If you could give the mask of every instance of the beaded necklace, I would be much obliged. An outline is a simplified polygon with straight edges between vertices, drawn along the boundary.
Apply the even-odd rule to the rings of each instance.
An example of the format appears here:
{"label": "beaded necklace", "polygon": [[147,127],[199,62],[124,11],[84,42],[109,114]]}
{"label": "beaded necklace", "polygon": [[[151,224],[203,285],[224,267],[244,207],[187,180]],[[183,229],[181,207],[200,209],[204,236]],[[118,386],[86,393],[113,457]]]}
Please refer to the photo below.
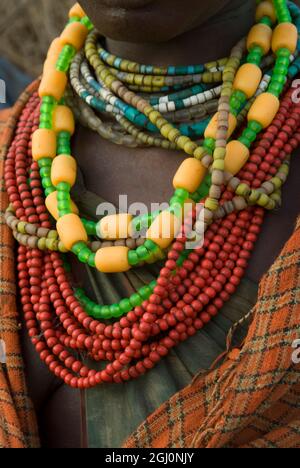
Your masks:
{"label": "beaded necklace", "polygon": [[[245,41],[240,41],[229,57],[214,64],[161,68],[135,64],[110,55],[98,44],[98,36],[78,3],[71,9],[69,22],[62,34],[50,47],[38,95],[34,94],[28,102],[19,121],[16,136],[7,154],[5,178],[11,205],[6,218],[20,244],[18,259],[19,283],[26,323],[34,345],[51,370],[68,384],[77,388],[91,387],[103,382],[123,382],[137,377],[153,367],[170,349],[194,334],[212,318],[235,291],[244,273],[263,220],[264,209],[272,209],[280,204],[280,190],[288,175],[290,154],[299,144],[300,109],[292,100],[293,89],[287,90],[289,81],[300,71],[296,56],[300,12],[295,5],[277,0],[258,4],[256,22],[247,39],[248,56],[244,57]],[[74,90],[85,103],[99,111],[114,115],[119,126],[138,141],[150,146],[155,143],[166,148],[175,148],[190,156],[182,163],[173,181],[175,191],[168,210],[135,219],[127,213],[104,218],[97,224],[79,217],[78,209],[70,199],[70,191],[76,180],[76,161],[71,155],[71,137],[76,129],[73,114],[63,100],[70,66],[70,80]],[[73,291],[61,255],[55,251],[75,253],[79,260],[105,273],[124,272],[145,262],[151,263],[168,256],[157,282],[144,287],[131,297],[111,306],[100,306],[89,299],[82,290]],[[165,114],[204,104],[206,99],[219,97],[218,111],[205,126],[202,147],[190,138],[191,125],[187,126],[185,136],[176,125],[178,114],[170,124]],[[191,251],[185,251],[185,243],[199,216],[199,204],[181,226],[183,208],[189,199],[204,206],[205,237],[203,246]],[[72,350],[86,353],[96,361],[110,361],[104,371],[95,372],[73,357]],[[273,61],[262,61],[272,47],[276,65],[263,76],[264,65]],[[147,228],[146,239],[138,247],[132,236],[132,232]],[[231,140],[238,125],[247,116],[248,123],[237,139]],[[116,242],[113,247],[104,247],[101,240]],[[53,230],[50,215],[57,220],[57,230]],[[80,51],[85,46],[86,63]],[[278,98],[287,87],[281,104]],[[111,323],[98,321],[121,318]],[[79,70],[86,86],[81,85]],[[126,245],[117,245],[123,238]],[[250,150],[255,141],[255,147],[251,155]],[[168,236],[163,235],[167,226]]]}

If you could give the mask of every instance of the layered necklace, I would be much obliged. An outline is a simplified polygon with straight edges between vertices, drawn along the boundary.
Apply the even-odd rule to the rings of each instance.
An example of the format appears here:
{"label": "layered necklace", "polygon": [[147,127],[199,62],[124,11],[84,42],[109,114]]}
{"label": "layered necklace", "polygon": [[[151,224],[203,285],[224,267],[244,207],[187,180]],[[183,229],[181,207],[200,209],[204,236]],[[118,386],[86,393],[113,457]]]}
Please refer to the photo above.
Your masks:
{"label": "layered necklace", "polygon": [[[110,54],[105,49],[104,42],[78,3],[69,11],[69,20],[61,35],[52,42],[47,57],[39,90],[30,97],[18,122],[14,139],[6,157],[5,178],[10,204],[6,214],[6,220],[18,242],[18,277],[22,305],[29,334],[37,351],[53,373],[74,388],[89,388],[105,382],[121,383],[140,376],[152,368],[174,347],[196,333],[216,315],[240,284],[261,228],[265,211],[280,207],[282,187],[288,177],[290,156],[300,143],[300,104],[294,98],[293,78],[300,72],[298,53],[298,31],[300,27],[300,12],[294,4],[281,0],[257,2],[256,21],[246,40],[241,40],[232,50],[230,56],[208,64],[176,67],[159,67],[135,63]],[[158,147],[181,152],[183,161],[173,179],[174,193],[166,210],[135,217],[128,213],[106,216],[96,222],[83,217],[70,195],[77,178],[77,163],[71,149],[71,140],[75,130],[75,117],[82,123],[116,144],[132,147]],[[79,261],[105,274],[127,272],[131,269],[164,260],[158,279],[116,304],[100,305],[88,297],[84,291],[73,286],[66,252],[75,255]],[[102,370],[96,371],[85,366],[85,357],[105,363]],[[187,249],[187,242],[201,236],[192,250]]]}

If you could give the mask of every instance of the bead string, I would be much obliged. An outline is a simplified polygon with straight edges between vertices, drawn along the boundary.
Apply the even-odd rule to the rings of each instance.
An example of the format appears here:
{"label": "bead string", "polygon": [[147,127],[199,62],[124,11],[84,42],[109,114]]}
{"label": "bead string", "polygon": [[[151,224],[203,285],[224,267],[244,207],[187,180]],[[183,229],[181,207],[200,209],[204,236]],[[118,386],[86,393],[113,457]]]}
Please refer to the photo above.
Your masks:
{"label": "bead string", "polygon": [[[189,230],[197,228],[200,204],[187,218],[170,250],[166,252],[167,260],[156,282],[144,287],[131,297],[111,306],[100,306],[89,299],[82,290],[73,290],[65,259],[51,249],[73,250],[81,261],[94,265],[94,256],[86,237],[70,249],[66,249],[69,235],[59,228],[59,221],[68,215],[70,183],[75,171],[70,146],[74,123],[69,109],[62,103],[57,106],[66,84],[64,76],[75,53],[92,27],[79,5],[75,5],[70,12],[70,21],[61,38],[53,44],[45,66],[45,74],[39,90],[40,95],[52,90],[50,94],[41,97],[42,104],[35,93],[25,107],[17,126],[15,138],[8,152],[5,167],[5,179],[11,207],[6,217],[16,233],[18,229],[35,238],[21,238],[26,245],[20,245],[18,255],[19,288],[27,327],[34,345],[52,372],[74,388],[88,388],[104,382],[120,383],[135,378],[149,370],[176,345],[193,335],[215,316],[236,289],[244,273],[263,221],[265,208],[272,209],[280,204],[280,191],[288,175],[290,155],[300,142],[300,107],[292,101],[293,87],[287,91],[274,117],[262,115],[260,108],[256,110],[262,119],[271,119],[271,125],[261,124],[266,130],[258,135],[252,152],[244,162],[231,171],[220,168],[218,161],[226,162],[228,145],[225,157],[219,159],[225,129],[230,123],[230,112],[241,100],[240,88],[235,96],[233,76],[239,60],[239,47],[232,52],[232,61],[226,61],[219,113],[214,120],[215,137],[207,136],[202,161],[190,158],[185,161],[201,163],[209,158],[213,163],[209,198],[201,192],[199,179],[195,191],[178,187],[174,198],[185,200],[192,193],[195,199],[218,200],[218,205],[212,210],[206,205],[206,230],[203,247],[186,252],[185,247]],[[163,252],[159,245],[149,239],[137,248],[116,246],[97,249],[113,258],[115,249],[125,249],[133,264],[162,257]],[[278,52],[276,71],[267,82],[274,93],[263,93],[250,104],[250,113],[258,98],[266,94],[276,95],[287,82],[278,77],[287,76],[291,79],[299,72],[299,61],[294,60],[291,66],[287,67],[287,53]],[[280,26],[286,22],[291,33],[282,45],[281,35],[273,34],[273,49],[289,48],[289,66],[294,38],[290,14],[285,2],[274,2]],[[258,26],[270,26],[275,23],[274,10],[270,2],[261,2],[257,14]],[[103,371],[94,371],[73,356],[74,351],[96,360],[109,362]],[[266,35],[254,37],[261,42],[261,47],[251,47],[246,65],[261,63]],[[53,228],[46,205],[53,193],[58,219],[57,232]],[[94,238],[98,231],[94,224],[75,215],[75,223],[81,222],[85,232]],[[62,176],[68,175],[68,183],[54,167],[58,165],[57,154],[68,159]],[[246,139],[252,140],[255,129],[250,126],[242,135],[241,144],[245,146]],[[299,11],[295,6],[289,5],[295,24],[299,25]],[[53,50],[62,46],[61,40],[66,42],[57,60]],[[142,221],[151,226],[161,214]],[[191,143],[179,136],[183,150]],[[45,131],[43,140],[37,137],[39,129]],[[110,69],[106,75],[103,66],[102,77],[109,80]],[[216,187],[221,187],[220,193],[211,196]],[[246,110],[253,97],[244,102]],[[250,92],[247,81],[243,93]],[[267,28],[255,28],[266,33]],[[217,183],[222,174],[222,186]],[[146,116],[151,119],[151,110]]]}

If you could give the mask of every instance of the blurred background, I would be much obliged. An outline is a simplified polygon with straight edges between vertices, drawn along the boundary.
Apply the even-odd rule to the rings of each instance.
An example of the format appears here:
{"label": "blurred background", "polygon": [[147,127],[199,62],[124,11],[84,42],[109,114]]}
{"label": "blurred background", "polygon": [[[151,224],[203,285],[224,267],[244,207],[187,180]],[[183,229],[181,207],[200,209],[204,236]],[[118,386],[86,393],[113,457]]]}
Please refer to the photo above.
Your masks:
{"label": "blurred background", "polygon": [[[76,0],[0,0],[0,108],[10,107],[13,104],[20,93],[29,82],[40,74],[47,50],[52,39],[60,33],[65,23],[68,9]],[[6,84],[5,101],[7,102],[3,103],[3,80]],[[300,0],[294,1],[300,5]]]}
{"label": "blurred background", "polygon": [[60,33],[66,21],[66,16],[69,8],[76,0],[0,0],[0,80],[4,80],[6,84],[6,103],[3,103],[3,81],[0,87],[0,109],[11,106],[27,84],[40,74],[47,50],[52,39]]}

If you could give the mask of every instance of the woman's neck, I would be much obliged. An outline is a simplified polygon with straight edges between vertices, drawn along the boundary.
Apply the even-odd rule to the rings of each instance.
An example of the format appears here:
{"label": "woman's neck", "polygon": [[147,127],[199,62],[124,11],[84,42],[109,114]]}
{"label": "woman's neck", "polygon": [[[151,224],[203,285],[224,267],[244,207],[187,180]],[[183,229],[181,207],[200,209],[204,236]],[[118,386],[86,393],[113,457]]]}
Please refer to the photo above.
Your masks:
{"label": "woman's neck", "polygon": [[242,37],[246,36],[254,21],[255,7],[255,2],[252,0],[230,0],[221,10],[221,11],[207,21],[188,32],[165,43],[129,43],[116,41],[108,39],[106,47],[111,53],[124,58],[141,63],[149,63],[160,66],[174,65],[178,66],[199,63],[203,63],[227,56],[232,48]]}

